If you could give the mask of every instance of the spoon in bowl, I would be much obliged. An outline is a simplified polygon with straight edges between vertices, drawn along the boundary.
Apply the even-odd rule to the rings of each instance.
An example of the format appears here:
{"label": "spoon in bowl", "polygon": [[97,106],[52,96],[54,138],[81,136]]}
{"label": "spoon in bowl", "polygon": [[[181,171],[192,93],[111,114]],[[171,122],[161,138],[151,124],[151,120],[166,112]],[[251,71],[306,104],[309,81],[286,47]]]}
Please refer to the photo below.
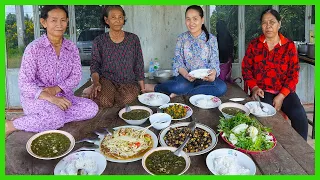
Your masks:
{"label": "spoon in bowl", "polygon": [[131,110],[130,106],[127,104],[125,106],[125,112],[130,112]]}
{"label": "spoon in bowl", "polygon": [[270,110],[266,107],[262,105],[261,101],[259,96],[257,96],[257,101],[258,99],[259,105],[260,107],[263,112],[268,113],[269,111]]}
{"label": "spoon in bowl", "polygon": [[[173,154],[180,157],[181,155],[181,151],[182,151],[184,147],[190,139],[190,136],[187,136],[185,140],[178,148]],[[188,126],[186,127],[191,130],[191,133],[193,133],[196,127],[196,123],[197,122],[194,121],[190,122]]]}

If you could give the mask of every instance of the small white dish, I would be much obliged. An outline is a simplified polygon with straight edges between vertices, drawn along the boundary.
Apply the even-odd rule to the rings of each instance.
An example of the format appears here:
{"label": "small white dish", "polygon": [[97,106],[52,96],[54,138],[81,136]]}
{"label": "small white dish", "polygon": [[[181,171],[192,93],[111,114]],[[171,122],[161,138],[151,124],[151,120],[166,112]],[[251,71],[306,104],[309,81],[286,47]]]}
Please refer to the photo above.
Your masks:
{"label": "small white dish", "polygon": [[245,105],[243,105],[238,103],[230,102],[225,102],[227,103],[223,103],[218,107],[220,108],[218,108],[225,118],[229,119],[230,118],[234,117],[234,116],[223,112],[222,109],[227,107],[231,107],[240,109],[244,111],[245,111],[245,115],[249,115],[250,113],[249,107],[248,109]]}
{"label": "small white dish", "polygon": [[[197,94],[199,95],[194,95],[189,98],[190,103],[193,105],[202,109],[209,109],[218,107],[222,102],[221,101],[219,98],[211,95]],[[202,100],[203,102],[204,100],[205,104],[201,103]],[[210,102],[210,103],[208,102],[209,100]]]}
{"label": "small white dish", "polygon": [[165,104],[159,107],[161,109],[177,104],[177,105],[181,105],[184,106],[184,107],[187,111],[185,117],[184,117],[177,119],[172,118],[172,120],[183,120],[189,118],[193,113],[193,112],[192,108],[184,104],[180,103],[167,103],[169,104]]}
{"label": "small white dish", "polygon": [[106,158],[101,154],[97,152],[91,151],[81,151],[79,152],[75,152],[65,157],[61,160],[59,162],[55,167],[54,171],[54,175],[76,175],[77,171],[77,169],[84,169],[85,171],[90,173],[90,175],[101,175],[104,171],[106,167],[107,163]]}
{"label": "small white dish", "polygon": [[235,102],[240,102],[245,100],[245,98],[232,98],[228,100]]}
{"label": "small white dish", "polygon": [[248,102],[244,105],[251,111],[249,112],[257,117],[268,117],[272,116],[276,114],[276,109],[274,107],[267,103],[261,102],[264,107],[268,109],[268,111],[266,112],[262,111],[261,107],[260,106],[258,101],[252,101]]}
{"label": "small white dish", "polygon": [[138,96],[138,100],[143,104],[150,106],[160,106],[166,104],[170,102],[170,97],[168,95],[161,93],[156,92],[153,92],[149,93],[145,93],[141,95]]}
{"label": "small white dish", "polygon": [[125,108],[121,109],[118,114],[121,119],[122,119],[129,124],[134,125],[140,125],[144,123],[153,113],[153,112],[150,108],[143,106],[130,106],[131,110],[139,109],[146,110],[151,114],[147,117],[143,119],[139,120],[131,120],[125,119],[122,117],[123,113],[127,112],[126,111]]}
{"label": "small white dish", "polygon": [[[164,129],[165,128],[169,126],[171,122],[172,119],[170,115],[165,113],[156,113],[152,115],[149,118],[150,124],[152,124],[152,127],[158,130]],[[157,121],[160,123],[155,123]],[[164,121],[166,122],[163,122]]]}
{"label": "small white dish", "polygon": [[[209,170],[215,175],[224,175],[218,172],[217,171],[217,167],[216,169],[213,162],[219,158],[226,157],[235,159],[239,167],[243,167],[244,168],[249,169],[249,171],[248,175],[255,175],[256,171],[256,166],[251,158],[245,154],[239,151],[232,149],[226,148],[222,148],[220,149],[216,149],[209,153],[206,159],[206,164]],[[226,171],[226,169],[223,169],[223,171]]]}
{"label": "small white dish", "polygon": [[210,69],[196,69],[198,70],[194,70],[190,72],[189,71],[189,75],[193,77],[198,79],[202,79],[210,74],[209,71],[210,73]]}

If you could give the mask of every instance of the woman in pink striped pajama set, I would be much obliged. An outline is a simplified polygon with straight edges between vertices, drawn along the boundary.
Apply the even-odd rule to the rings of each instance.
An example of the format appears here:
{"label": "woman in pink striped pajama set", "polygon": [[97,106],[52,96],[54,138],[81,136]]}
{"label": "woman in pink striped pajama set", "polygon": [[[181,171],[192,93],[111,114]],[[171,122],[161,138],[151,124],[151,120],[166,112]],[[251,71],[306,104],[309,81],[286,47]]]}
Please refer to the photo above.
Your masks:
{"label": "woman in pink striped pajama set", "polygon": [[19,74],[19,83],[21,102],[25,115],[11,121],[6,121],[6,136],[12,132],[17,130],[21,130],[33,132],[38,132],[56,129],[63,127],[65,123],[84,120],[93,118],[98,113],[98,106],[91,100],[73,96],[73,90],[78,84],[81,78],[81,64],[78,50],[75,44],[69,40],[62,37],[67,27],[68,14],[63,6],[43,6],[41,13],[41,22],[47,33],[30,43],[26,48],[23,57]]}

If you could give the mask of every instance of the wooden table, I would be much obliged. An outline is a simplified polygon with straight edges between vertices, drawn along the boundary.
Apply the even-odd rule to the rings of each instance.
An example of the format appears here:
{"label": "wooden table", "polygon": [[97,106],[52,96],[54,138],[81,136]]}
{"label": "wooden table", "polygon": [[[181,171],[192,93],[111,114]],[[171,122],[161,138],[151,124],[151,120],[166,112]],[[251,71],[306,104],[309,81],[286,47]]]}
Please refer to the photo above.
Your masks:
{"label": "wooden table", "polygon": [[[271,151],[259,154],[250,155],[257,167],[257,174],[315,174],[315,166],[314,149],[291,127],[287,121],[282,118],[281,114],[277,113],[275,116],[264,118],[257,118],[265,126],[271,127],[278,142],[275,148]],[[28,140],[34,133],[18,131],[10,135],[6,140],[6,174],[52,174],[55,166],[61,158],[54,160],[41,160],[34,158],[27,153],[25,146]],[[102,127],[115,127],[127,124],[118,117],[118,111],[122,108],[106,108],[99,111],[96,117],[90,120],[79,122],[73,122],[65,125],[61,130],[69,132],[78,140],[87,137],[94,137],[93,131]],[[189,103],[188,97],[179,96],[172,99],[171,102],[178,102],[186,104],[193,108],[194,117],[196,117],[197,121],[210,127],[217,132],[217,126],[219,123],[219,116],[222,116],[218,108],[206,110],[197,108]],[[121,163],[107,162],[107,166],[103,174],[147,174],[143,168],[140,161],[128,163]],[[206,165],[206,157],[208,153],[191,157],[191,165],[186,174],[208,175],[211,174]],[[222,102],[226,102],[233,97],[247,97],[242,89],[236,85],[228,84],[228,92],[221,98]],[[213,149],[226,148],[230,148],[219,136],[217,146]],[[81,144],[77,144],[74,149],[80,148]],[[141,126],[149,126],[148,121]],[[151,128],[157,135],[159,132]],[[132,104],[140,104],[138,101]],[[82,91],[83,87],[78,92]],[[191,121],[189,119],[184,121]]]}

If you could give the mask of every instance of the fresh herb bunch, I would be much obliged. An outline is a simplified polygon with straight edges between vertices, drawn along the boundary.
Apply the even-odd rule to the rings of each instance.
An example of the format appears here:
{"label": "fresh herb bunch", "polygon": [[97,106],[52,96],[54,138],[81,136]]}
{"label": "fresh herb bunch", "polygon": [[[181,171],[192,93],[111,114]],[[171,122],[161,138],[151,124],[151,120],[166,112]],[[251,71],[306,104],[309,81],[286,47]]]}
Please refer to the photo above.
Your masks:
{"label": "fresh herb bunch", "polygon": [[[274,144],[273,140],[270,140],[269,132],[270,134],[271,130],[271,129],[267,127],[262,126],[257,120],[248,116],[244,114],[238,113],[237,115],[229,119],[223,118],[220,119],[220,123],[218,126],[218,131],[224,133],[222,134],[229,142],[230,140],[230,134],[234,134],[236,136],[237,142],[238,143],[234,144],[236,147],[252,151],[259,151],[271,149],[274,145]],[[254,142],[252,137],[250,137],[248,132],[246,131],[248,130],[243,131],[238,134],[232,132],[232,129],[240,124],[244,124],[248,125],[248,127],[252,126],[258,129],[258,133],[256,136]]]}

